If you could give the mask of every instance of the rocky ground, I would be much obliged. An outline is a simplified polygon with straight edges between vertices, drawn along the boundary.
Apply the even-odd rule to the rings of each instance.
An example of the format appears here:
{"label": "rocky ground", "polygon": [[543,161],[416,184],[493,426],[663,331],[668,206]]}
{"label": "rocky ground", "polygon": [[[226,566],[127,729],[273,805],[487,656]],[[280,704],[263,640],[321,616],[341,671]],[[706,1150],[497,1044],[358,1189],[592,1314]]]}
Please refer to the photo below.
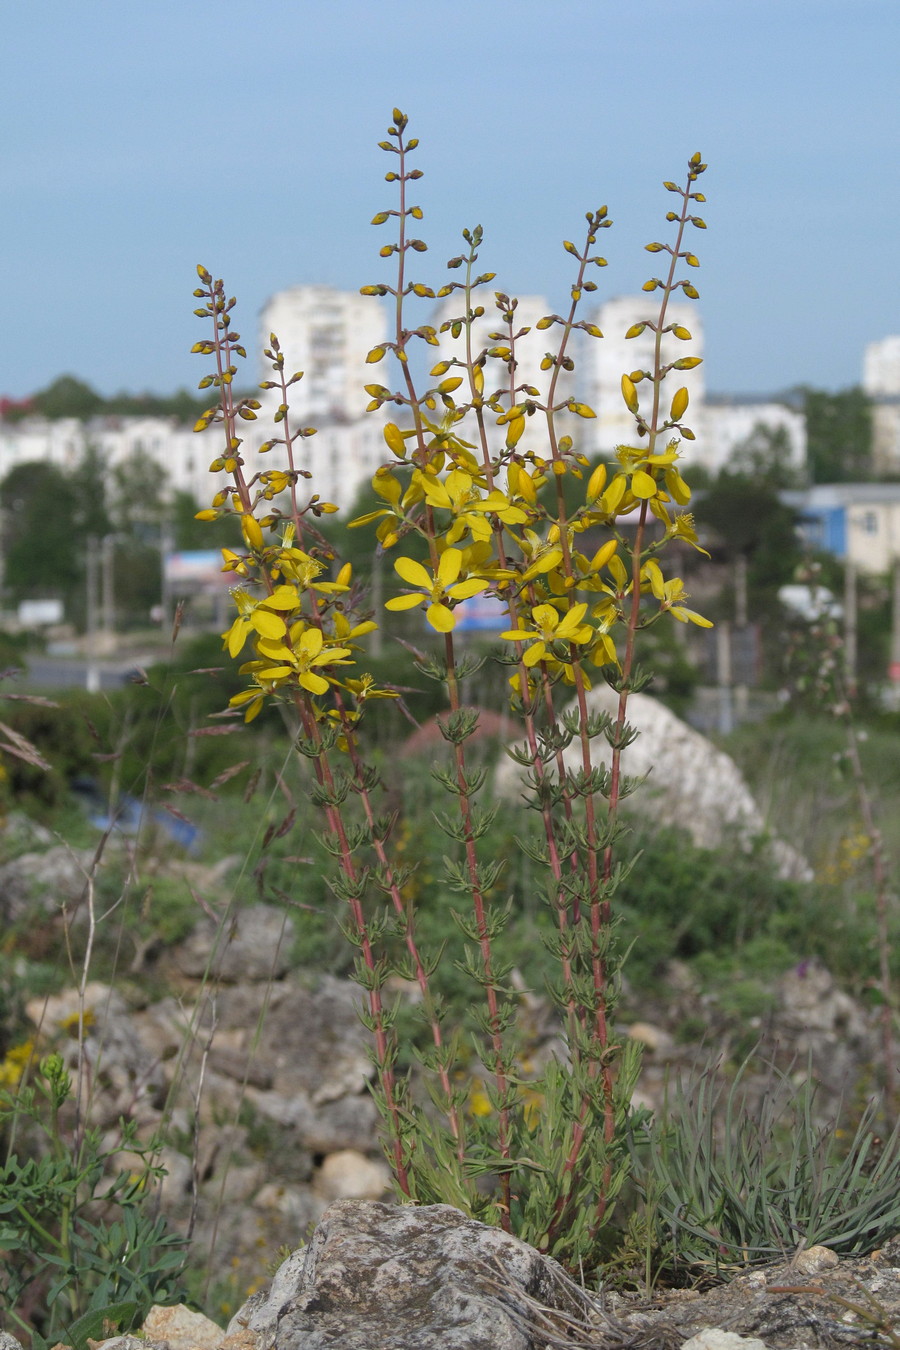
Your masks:
{"label": "rocky ground", "polygon": [[[228,1312],[266,1281],[282,1255],[310,1237],[323,1220],[334,1229],[333,1202],[382,1202],[389,1194],[389,1175],[377,1143],[377,1115],[367,1089],[371,1068],[365,1032],[356,1017],[357,987],[346,980],[289,969],[293,921],[284,911],[259,904],[242,911],[222,934],[207,917],[155,967],[153,987],[171,992],[151,999],[137,970],[116,990],[100,983],[27,1003],[36,1044],[60,1049],[74,1071],[79,1051],[70,1031],[80,1009],[86,1014],[84,1059],[91,1118],[114,1146],[121,1116],[135,1122],[143,1139],[163,1131],[161,1205],[175,1227],[192,1233],[192,1265],[208,1272],[209,1308],[223,1323],[205,1350],[221,1343]],[[610,1295],[598,1302],[568,1290],[558,1307],[521,1286],[510,1304],[508,1273],[482,1268],[479,1288],[510,1314],[510,1350],[579,1345],[639,1350],[740,1346],[741,1341],[690,1342],[705,1327],[751,1339],[750,1350],[900,1344],[884,1328],[900,1325],[900,1248],[894,1242],[878,1254],[834,1263],[806,1252],[771,1269],[749,1271],[726,1285],[668,1292],[651,1301]],[[846,995],[820,965],[804,962],[776,983],[772,1013],[753,1029],[765,1056],[786,1071],[809,1073],[820,1084],[819,1109],[827,1116],[861,1085],[878,1051],[873,1017]],[[733,1034],[683,968],[673,967],[655,997],[623,1000],[621,1030],[645,1047],[638,1101],[656,1108],[668,1083],[734,1051]],[[0,871],[0,905],[7,921],[21,921],[38,890],[46,899],[45,922],[79,897],[90,860],[44,838]],[[557,1023],[545,999],[522,990],[521,1017],[535,1062],[560,1048]],[[285,1328],[264,1346],[261,1332],[235,1350],[286,1350],[358,1343],[328,1338],[321,1327],[292,1340]],[[670,1027],[698,1023],[708,1028],[703,1043],[679,1044]],[[198,1348],[147,1332],[149,1340],[180,1350]],[[432,1343],[475,1350],[477,1342],[445,1337]],[[369,1346],[402,1349],[406,1341],[371,1341]],[[192,885],[216,882],[198,870]]]}
{"label": "rocky ground", "polygon": [[[249,1299],[226,1327],[184,1307],[153,1309],[139,1333],[89,1343],[91,1350],[379,1350],[847,1350],[854,1347],[896,1347],[900,1339],[900,1240],[864,1258],[841,1261],[825,1248],[813,1248],[786,1262],[749,1272],[707,1291],[680,1290],[652,1299],[582,1290],[555,1265],[512,1237],[472,1222],[446,1205],[419,1209],[343,1200],[328,1209],[308,1245],[291,1253],[265,1287]],[[18,1342],[0,1332],[0,1350],[18,1350]]]}

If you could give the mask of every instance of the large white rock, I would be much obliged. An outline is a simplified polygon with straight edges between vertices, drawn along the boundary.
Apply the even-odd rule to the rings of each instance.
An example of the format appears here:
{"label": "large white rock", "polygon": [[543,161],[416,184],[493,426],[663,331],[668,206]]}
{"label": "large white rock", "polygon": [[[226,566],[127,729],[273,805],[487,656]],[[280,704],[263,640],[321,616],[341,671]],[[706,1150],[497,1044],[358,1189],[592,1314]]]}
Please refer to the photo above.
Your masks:
{"label": "large white rock", "polygon": [[[628,699],[627,720],[640,734],[622,752],[622,770],[628,777],[645,779],[634,797],[626,799],[626,810],[634,806],[648,820],[686,830],[697,847],[713,849],[735,840],[748,847],[767,832],[767,824],[735,761],[657,700],[647,694],[632,694]],[[802,880],[812,877],[808,864],[798,853],[782,841],[772,840],[771,847],[781,877]],[[496,791],[510,798],[517,794],[523,771],[515,761],[509,760],[498,765]],[[590,710],[616,715],[619,695],[602,683],[588,694]],[[592,740],[593,762],[610,764],[611,749],[603,736]],[[565,767],[576,772],[581,766],[580,744],[574,741],[564,753]]]}

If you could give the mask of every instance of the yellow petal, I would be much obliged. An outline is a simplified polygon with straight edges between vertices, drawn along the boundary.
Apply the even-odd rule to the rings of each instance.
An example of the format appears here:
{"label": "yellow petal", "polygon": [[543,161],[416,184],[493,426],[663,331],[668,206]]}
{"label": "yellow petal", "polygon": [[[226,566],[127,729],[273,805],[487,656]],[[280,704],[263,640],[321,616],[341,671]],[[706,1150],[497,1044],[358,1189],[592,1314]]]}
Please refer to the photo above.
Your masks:
{"label": "yellow petal", "polygon": [[462,567],[463,558],[462,551],[448,547],[441,556],[438,568],[438,580],[445,589],[454,583],[459,575]]}
{"label": "yellow petal", "polygon": [[393,422],[387,422],[383,430],[384,439],[389,449],[400,459],[404,459],[406,455],[405,444],[404,438],[399,428]]}
{"label": "yellow petal", "polygon": [[297,646],[297,654],[304,659],[309,660],[316,656],[322,650],[324,639],[321,630],[315,627],[309,627],[301,634]]}
{"label": "yellow petal", "polygon": [[462,599],[469,598],[487,589],[488,583],[474,578],[471,578],[449,587],[447,592],[450,597],[454,599]]}
{"label": "yellow petal", "polygon": [[522,657],[522,660],[526,667],[530,667],[538,663],[546,654],[546,647],[542,640],[533,644],[526,650]]}
{"label": "yellow petal", "polygon": [[283,636],[287,630],[285,622],[277,613],[257,607],[250,616],[250,624],[263,638],[276,639]]}
{"label": "yellow petal", "polygon": [[263,602],[265,608],[279,610],[291,610],[298,607],[300,602],[298,593],[295,587],[286,585],[275,587],[274,593]]}
{"label": "yellow petal", "polygon": [[238,616],[227,633],[223,635],[226,646],[230,656],[236,658],[244,646],[251,627],[245,617]]}
{"label": "yellow petal", "polygon": [[652,475],[643,470],[636,470],[631,477],[631,489],[635,497],[643,500],[655,497],[657,490],[657,485]]}
{"label": "yellow petal", "polygon": [[328,680],[310,671],[299,673],[298,681],[302,687],[311,692],[318,695],[325,694],[329,688]]}
{"label": "yellow petal", "polygon": [[453,611],[443,604],[435,603],[428,606],[426,616],[428,623],[438,632],[449,632],[454,629],[456,621]]}
{"label": "yellow petal", "polygon": [[395,570],[401,578],[409,584],[431,591],[433,584],[433,580],[431,576],[420,563],[404,556],[395,559],[394,566]]}
{"label": "yellow petal", "polygon": [[410,609],[422,603],[426,598],[421,594],[409,594],[392,598],[385,602],[385,608],[392,611],[400,611]]}
{"label": "yellow petal", "polygon": [[607,564],[616,551],[617,543],[616,539],[611,539],[596,552],[590,563],[590,571],[598,571]]}

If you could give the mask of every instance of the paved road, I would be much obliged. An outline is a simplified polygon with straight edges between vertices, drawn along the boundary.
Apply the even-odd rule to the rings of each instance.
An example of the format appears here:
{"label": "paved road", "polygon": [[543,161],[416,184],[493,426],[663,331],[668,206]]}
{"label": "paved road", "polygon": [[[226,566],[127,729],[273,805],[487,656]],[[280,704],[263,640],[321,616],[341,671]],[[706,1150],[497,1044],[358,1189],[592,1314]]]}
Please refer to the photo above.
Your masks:
{"label": "paved road", "polygon": [[134,659],[114,661],[108,659],[91,663],[80,657],[51,658],[43,656],[30,656],[27,663],[27,671],[17,678],[10,677],[5,683],[8,692],[23,692],[35,689],[55,689],[79,687],[94,690],[119,688],[128,681],[130,674],[136,669]]}

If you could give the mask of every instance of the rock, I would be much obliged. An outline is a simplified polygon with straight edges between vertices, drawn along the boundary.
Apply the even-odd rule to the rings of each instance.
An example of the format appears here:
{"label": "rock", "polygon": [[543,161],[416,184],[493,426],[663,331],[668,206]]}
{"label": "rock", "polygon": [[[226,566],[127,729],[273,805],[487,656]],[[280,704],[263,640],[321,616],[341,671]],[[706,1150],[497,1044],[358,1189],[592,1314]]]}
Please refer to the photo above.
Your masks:
{"label": "rock", "polygon": [[307,1186],[271,1182],[264,1185],[252,1199],[253,1209],[264,1213],[278,1215],[287,1221],[291,1231],[298,1234],[308,1233],[320,1219],[326,1207],[326,1201],[313,1193]]}
{"label": "rock", "polygon": [[192,1160],[184,1154],[169,1146],[164,1146],[159,1153],[159,1164],[165,1171],[159,1182],[159,1191],[160,1201],[164,1208],[174,1208],[182,1198],[190,1197],[193,1174]]}
{"label": "rock", "polygon": [[816,959],[803,962],[784,975],[777,986],[778,1006],[772,1031],[776,1040],[789,1047],[797,1070],[805,1070],[808,1059],[817,1088],[817,1114],[824,1118],[840,1108],[841,1101],[852,1096],[864,1067],[878,1056],[878,1038],[874,1023],[865,1010],[838,986],[830,971]]}
{"label": "rock", "polygon": [[681,1350],[767,1350],[765,1343],[755,1337],[748,1338],[726,1330],[706,1328],[682,1344]]}
{"label": "rock", "polygon": [[802,962],[782,977],[778,988],[782,1022],[792,1030],[838,1038],[864,1038],[868,1031],[868,1024],[863,1010],[852,998],[839,988],[829,970],[816,959]]}
{"label": "rock", "polygon": [[209,975],[226,982],[249,981],[263,981],[282,978],[288,970],[295,933],[295,925],[290,915],[283,910],[266,904],[257,904],[237,911],[228,922],[218,923],[207,917],[200,920],[187,940],[178,946],[171,957],[176,968],[184,976],[201,979]]}
{"label": "rock", "polygon": [[[98,1350],[102,1345],[102,1350],[168,1350],[168,1346],[164,1343],[156,1342],[142,1334],[126,1333],[101,1342],[89,1341],[89,1346],[94,1346]],[[70,1348],[62,1345],[53,1347],[53,1350],[70,1350]]]}
{"label": "rock", "polygon": [[64,845],[58,845],[41,852],[26,853],[0,867],[0,918],[7,923],[20,919],[34,907],[46,915],[55,915],[63,909],[72,909],[79,906],[85,894],[88,879],[95,860],[94,850],[76,850]]}
{"label": "rock", "polygon": [[353,983],[323,975],[308,985],[290,978],[273,987],[243,985],[223,990],[218,999],[218,1035],[239,1029],[249,1047],[262,1017],[261,1028],[253,1050],[254,1058],[270,1072],[271,1088],[258,1088],[249,1083],[244,1094],[259,1114],[294,1130],[299,1144],[313,1152],[327,1154],[347,1147],[369,1152],[378,1134],[378,1112],[366,1088],[373,1069],[368,1052],[369,1036],[356,1014],[362,993]]}
{"label": "rock", "polygon": [[665,1058],[672,1055],[675,1048],[674,1037],[663,1028],[648,1022],[636,1022],[627,1027],[627,1033],[630,1039],[639,1041],[643,1047],[659,1058]]}
{"label": "rock", "polygon": [[555,1306],[567,1283],[557,1265],[517,1239],[469,1219],[451,1206],[395,1206],[346,1200],[333,1204],[325,1213],[305,1253],[294,1252],[276,1276],[269,1294],[246,1304],[227,1327],[229,1336],[244,1329],[255,1332],[257,1350],[323,1350],[340,1345],[341,1350],[522,1350],[536,1350],[539,1343],[528,1330],[528,1299]]}
{"label": "rock", "polygon": [[278,1317],[282,1309],[301,1287],[306,1262],[307,1248],[301,1247],[294,1251],[278,1268],[268,1289],[257,1292],[248,1299],[231,1320],[227,1328],[227,1341],[242,1334],[253,1337],[252,1346],[268,1346],[275,1331]]}
{"label": "rock", "polygon": [[[687,831],[696,846],[709,849],[719,848],[735,837],[747,847],[766,833],[766,821],[734,761],[657,700],[645,694],[631,694],[628,703],[628,722],[641,733],[622,753],[622,768],[627,776],[646,779],[637,798],[643,816],[651,816],[658,824],[675,826]],[[806,861],[785,843],[772,847],[773,860],[781,877],[808,880],[813,875]],[[519,796],[523,770],[510,759],[499,764],[495,780],[496,793],[512,798]],[[596,686],[588,695],[590,711],[616,714],[618,696],[606,684]],[[567,768],[576,771],[580,768],[580,747],[574,742],[563,753]],[[602,736],[593,742],[596,763],[609,762],[611,751]]]}
{"label": "rock", "polygon": [[[164,1102],[166,1083],[160,1064],[145,1048],[137,1037],[127,1003],[117,991],[100,982],[88,982],[83,993],[84,1025],[84,1055],[91,1077],[92,1123],[103,1127],[115,1124],[124,1116],[141,1124],[155,1124]],[[69,1071],[77,1073],[79,1051],[77,1033],[81,997],[78,990],[69,990],[59,995],[33,999],[26,1004],[26,1012],[32,1022],[46,1036],[58,1035],[57,1046]],[[66,1039],[59,1039],[59,1032],[67,1032]]]}
{"label": "rock", "polygon": [[223,1339],[223,1330],[203,1314],[191,1310],[182,1304],[171,1306],[154,1305],[143,1323],[142,1332],[151,1339],[167,1342],[170,1350],[217,1350]]}
{"label": "rock", "polygon": [[344,1149],[326,1156],[315,1179],[314,1185],[315,1191],[328,1202],[344,1199],[380,1200],[391,1187],[391,1173],[384,1162],[368,1158],[355,1149]]}
{"label": "rock", "polygon": [[5,855],[9,855],[39,848],[47,848],[54,844],[55,836],[49,829],[27,816],[24,812],[16,811],[9,813],[0,824],[0,847]]}
{"label": "rock", "polygon": [[832,1268],[839,1264],[839,1256],[834,1251],[827,1247],[819,1244],[815,1244],[797,1254],[793,1261],[794,1268],[805,1276],[817,1274],[824,1270]]}

